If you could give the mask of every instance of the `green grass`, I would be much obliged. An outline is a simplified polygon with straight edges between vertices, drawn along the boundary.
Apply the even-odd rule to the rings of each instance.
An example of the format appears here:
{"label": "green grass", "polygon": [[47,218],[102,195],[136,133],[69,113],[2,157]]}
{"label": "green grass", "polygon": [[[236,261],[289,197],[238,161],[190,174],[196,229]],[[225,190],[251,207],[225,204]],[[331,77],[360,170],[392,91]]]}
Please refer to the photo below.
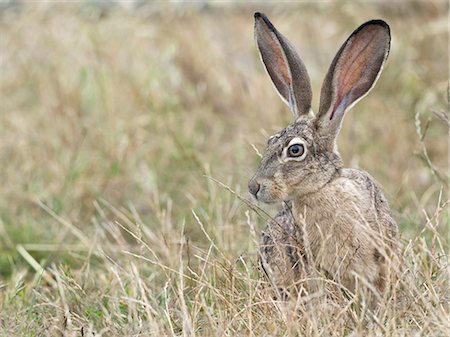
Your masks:
{"label": "green grass", "polygon": [[[0,11],[0,178],[0,336],[175,336],[247,335],[252,336],[356,336],[450,336],[448,169],[448,119],[438,117],[448,110],[448,5],[444,2],[341,4],[312,3],[265,5],[210,4],[168,5],[159,2],[137,9],[77,4],[29,4],[16,11]],[[263,152],[267,137],[290,123],[290,114],[279,99],[261,65],[253,43],[253,11],[264,10],[284,34],[298,47],[313,81],[313,106],[317,108],[321,81],[338,47],[354,28],[367,19],[381,17],[390,23],[394,41],[388,63],[374,90],[347,115],[338,143],[346,166],[364,168],[382,184],[401,229],[404,260],[377,312],[368,311],[362,295],[342,304],[337,315],[327,315],[327,309],[308,303],[276,303],[262,291],[256,268],[259,235],[267,219],[255,213],[235,195],[247,196],[247,183],[260,161],[251,144]]]}

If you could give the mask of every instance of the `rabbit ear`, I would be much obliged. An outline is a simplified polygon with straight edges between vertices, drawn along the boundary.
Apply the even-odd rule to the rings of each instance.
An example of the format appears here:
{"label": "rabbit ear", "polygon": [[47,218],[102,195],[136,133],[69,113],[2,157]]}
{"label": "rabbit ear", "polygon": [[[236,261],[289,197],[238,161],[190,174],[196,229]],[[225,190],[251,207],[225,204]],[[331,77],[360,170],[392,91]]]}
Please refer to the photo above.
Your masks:
{"label": "rabbit ear", "polygon": [[317,130],[332,141],[333,145],[340,128],[344,114],[348,110],[369,92],[374,85],[378,78],[389,52],[391,36],[388,24],[381,20],[372,20],[363,24],[353,32],[339,50],[332,63],[324,81],[321,92],[319,111],[317,117],[316,122]]}
{"label": "rabbit ear", "polygon": [[273,83],[282,99],[290,108],[295,119],[301,115],[310,113],[312,95],[310,80],[306,68],[302,61],[289,41],[284,36],[280,34],[265,15],[258,12],[254,14],[255,20],[255,38],[261,59]]}

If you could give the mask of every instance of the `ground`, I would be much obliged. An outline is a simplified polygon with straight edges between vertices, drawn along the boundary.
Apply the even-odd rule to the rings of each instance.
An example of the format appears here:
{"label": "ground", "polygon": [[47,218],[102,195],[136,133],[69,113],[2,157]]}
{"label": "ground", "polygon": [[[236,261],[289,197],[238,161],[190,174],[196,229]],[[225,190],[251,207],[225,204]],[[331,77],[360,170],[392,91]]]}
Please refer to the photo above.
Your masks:
{"label": "ground", "polygon": [[[144,4],[56,3],[4,4],[0,6],[0,177],[0,336],[216,336],[356,336],[449,336],[450,330],[448,171],[449,140],[448,99],[448,3],[430,2],[313,3],[266,3],[246,5],[237,3]],[[259,60],[253,40],[253,11],[264,11],[297,48],[310,73],[314,91],[313,106],[317,110],[321,82],[338,47],[359,24],[373,18],[382,18],[390,24],[394,39],[387,66],[373,91],[347,114],[338,144],[346,166],[366,169],[383,187],[400,227],[403,261],[377,311],[368,310],[363,294],[352,297],[332,316],[304,300],[281,304],[264,293],[256,269],[259,235],[273,209],[259,210],[247,203],[247,183],[257,166],[268,137],[290,123],[290,113],[278,97]]]}

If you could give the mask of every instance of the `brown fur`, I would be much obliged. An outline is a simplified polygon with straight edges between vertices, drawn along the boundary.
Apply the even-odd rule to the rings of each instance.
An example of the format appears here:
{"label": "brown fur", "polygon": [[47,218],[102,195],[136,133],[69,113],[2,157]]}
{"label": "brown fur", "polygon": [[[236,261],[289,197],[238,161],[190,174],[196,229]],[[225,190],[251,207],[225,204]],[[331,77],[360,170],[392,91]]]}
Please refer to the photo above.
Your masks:
{"label": "brown fur", "polygon": [[[389,206],[378,185],[365,171],[344,168],[335,141],[345,112],[371,89],[379,75],[389,50],[390,35],[388,25],[378,19],[364,24],[353,33],[340,49],[331,66],[322,90],[321,109],[318,115],[304,111],[293,123],[276,135],[270,138],[259,168],[249,184],[249,189],[257,200],[267,203],[284,202],[283,210],[268,224],[262,235],[261,250],[261,265],[272,284],[283,294],[307,290],[314,271],[321,271],[336,285],[342,286],[353,292],[359,283],[383,292],[386,286],[386,280],[396,248],[398,237],[397,226],[391,215]],[[289,48],[279,49],[288,43],[276,30],[264,15],[255,15],[256,23],[255,31],[257,41],[264,40],[263,58],[271,58],[270,39],[284,39],[277,46],[277,61],[298,58]],[[295,64],[304,64],[300,61],[287,64],[277,64],[275,68],[268,69],[268,73],[287,68],[294,78],[301,77],[305,70],[296,68]],[[285,153],[291,141],[302,143],[308,152],[300,158],[290,157]],[[310,106],[311,95],[307,92],[303,99],[307,101],[302,106]],[[309,85],[309,79],[303,80],[302,87]],[[268,25],[269,29],[261,29],[261,25]],[[274,63],[266,60],[266,66]],[[284,83],[288,88],[292,83]]]}

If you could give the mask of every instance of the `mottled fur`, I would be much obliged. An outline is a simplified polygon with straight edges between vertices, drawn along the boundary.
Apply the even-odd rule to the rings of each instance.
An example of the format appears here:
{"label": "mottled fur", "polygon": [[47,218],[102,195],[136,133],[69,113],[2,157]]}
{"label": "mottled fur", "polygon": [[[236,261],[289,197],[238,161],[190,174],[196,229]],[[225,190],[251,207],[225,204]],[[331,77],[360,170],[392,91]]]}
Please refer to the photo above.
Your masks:
{"label": "mottled fur", "polygon": [[[340,49],[331,66],[322,90],[321,107],[317,116],[303,109],[311,104],[311,95],[309,89],[303,97],[298,89],[310,86],[308,78],[303,76],[305,69],[299,58],[286,39],[273,26],[263,14],[256,13],[255,37],[264,63],[272,79],[277,71],[283,72],[275,86],[293,111],[296,121],[270,139],[259,168],[249,184],[249,189],[257,200],[267,203],[284,202],[283,210],[268,224],[262,235],[261,250],[261,264],[271,283],[284,294],[309,288],[307,280],[315,270],[319,270],[336,283],[354,292],[357,281],[381,292],[385,289],[386,278],[396,249],[398,233],[397,226],[391,215],[389,206],[378,185],[365,171],[344,168],[335,141],[345,112],[370,90],[378,77],[388,53],[390,38],[388,24],[378,20],[365,23],[353,33]],[[283,156],[290,141],[298,137],[308,151],[302,160]],[[296,99],[294,103],[307,100],[294,108],[289,97],[294,92]],[[284,45],[290,48],[279,49]],[[301,65],[300,70],[294,65]],[[273,44],[276,50],[271,50]]]}

